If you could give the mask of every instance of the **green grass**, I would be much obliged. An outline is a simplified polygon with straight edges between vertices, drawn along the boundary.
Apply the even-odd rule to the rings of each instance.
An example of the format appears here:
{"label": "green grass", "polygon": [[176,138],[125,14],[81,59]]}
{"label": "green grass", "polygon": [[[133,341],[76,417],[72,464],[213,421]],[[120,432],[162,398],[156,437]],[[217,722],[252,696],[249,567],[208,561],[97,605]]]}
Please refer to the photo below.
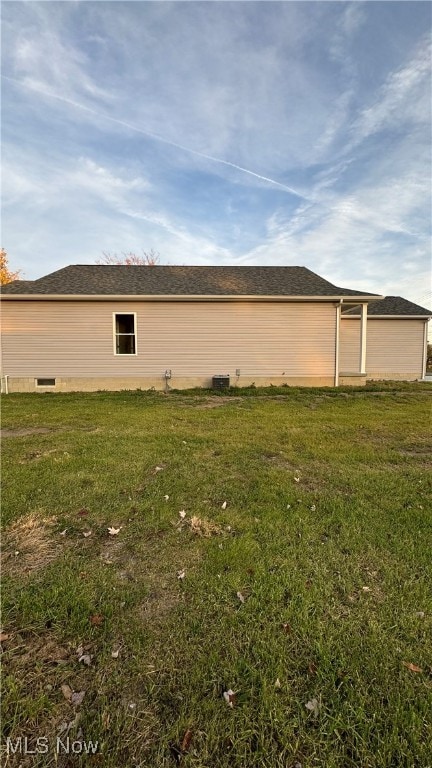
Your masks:
{"label": "green grass", "polygon": [[[9,395],[3,402],[3,633],[3,739],[48,737],[50,752],[26,758],[10,755],[5,765],[142,767],[249,768],[426,768],[431,765],[431,573],[430,384],[385,384],[353,390],[279,388],[161,394],[138,392],[49,395]],[[75,720],[68,736],[100,742],[98,755],[55,756],[53,745],[61,724]],[[217,527],[210,537],[196,536],[188,522],[193,515]],[[86,695],[75,710],[60,689],[65,684]],[[90,667],[78,661],[77,646],[92,656]],[[179,749],[188,728],[193,734],[184,756]],[[230,688],[237,694],[230,708],[222,694]],[[305,706],[315,698],[319,704],[316,715]],[[109,536],[107,526],[122,527],[118,536]],[[404,662],[422,669],[413,672]],[[182,524],[178,512],[188,513]]]}

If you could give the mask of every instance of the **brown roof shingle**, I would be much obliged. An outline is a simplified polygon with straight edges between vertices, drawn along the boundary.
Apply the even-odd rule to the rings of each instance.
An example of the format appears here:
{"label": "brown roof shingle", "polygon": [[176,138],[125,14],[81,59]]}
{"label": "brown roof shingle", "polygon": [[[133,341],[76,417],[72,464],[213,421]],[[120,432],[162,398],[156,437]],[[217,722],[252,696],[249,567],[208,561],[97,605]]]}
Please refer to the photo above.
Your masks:
{"label": "brown roof shingle", "polygon": [[[368,315],[371,316],[421,316],[427,317],[432,315],[432,311],[427,309],[399,296],[388,296],[378,302],[373,302],[368,305]],[[343,312],[343,315],[360,315],[360,307],[355,307]]]}
{"label": "brown roof shingle", "polygon": [[71,265],[34,281],[16,281],[3,287],[3,294],[60,295],[127,295],[131,296],[156,295],[179,296],[183,295],[236,296],[248,295],[267,296],[369,296],[373,297],[377,295],[360,291],[338,287],[306,268],[295,266],[267,267],[255,266],[162,266],[110,265]]}

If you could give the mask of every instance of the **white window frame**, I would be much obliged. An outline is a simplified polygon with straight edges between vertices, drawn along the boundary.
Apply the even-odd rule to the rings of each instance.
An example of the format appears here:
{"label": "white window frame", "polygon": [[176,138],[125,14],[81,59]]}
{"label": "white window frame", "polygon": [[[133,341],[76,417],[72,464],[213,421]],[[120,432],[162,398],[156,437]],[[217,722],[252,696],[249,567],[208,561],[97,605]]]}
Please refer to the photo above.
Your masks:
{"label": "white window frame", "polygon": [[[128,311],[114,311],[113,314],[113,351],[114,355],[119,357],[126,358],[137,356],[138,352],[138,345],[137,322],[137,313]],[[116,323],[116,315],[134,315],[134,326],[135,348],[135,352],[130,354],[118,353],[116,341],[117,341]]]}

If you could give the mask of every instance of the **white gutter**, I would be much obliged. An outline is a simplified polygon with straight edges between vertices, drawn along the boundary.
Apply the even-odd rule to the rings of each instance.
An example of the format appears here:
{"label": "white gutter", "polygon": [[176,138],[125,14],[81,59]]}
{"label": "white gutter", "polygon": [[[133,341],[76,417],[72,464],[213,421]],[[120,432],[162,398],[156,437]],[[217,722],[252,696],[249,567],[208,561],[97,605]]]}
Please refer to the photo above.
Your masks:
{"label": "white gutter", "polygon": [[1,301],[10,300],[43,301],[119,301],[195,301],[199,302],[206,301],[230,301],[234,302],[249,301],[283,302],[287,301],[298,302],[316,302],[341,301],[350,302],[354,300],[363,302],[381,300],[386,297],[380,295],[347,297],[339,295],[335,296],[318,296],[310,295],[306,296],[296,295],[285,296],[277,295],[235,295],[231,294],[225,295],[204,295],[188,294],[176,295],[168,294],[152,295],[98,294],[2,294],[0,297]]}
{"label": "white gutter", "polygon": [[[427,322],[432,316],[432,315],[377,315],[368,315],[368,320],[379,319],[405,319],[403,320],[418,319],[424,320]],[[342,319],[353,319],[360,320],[360,314],[355,315],[355,314],[342,313]]]}

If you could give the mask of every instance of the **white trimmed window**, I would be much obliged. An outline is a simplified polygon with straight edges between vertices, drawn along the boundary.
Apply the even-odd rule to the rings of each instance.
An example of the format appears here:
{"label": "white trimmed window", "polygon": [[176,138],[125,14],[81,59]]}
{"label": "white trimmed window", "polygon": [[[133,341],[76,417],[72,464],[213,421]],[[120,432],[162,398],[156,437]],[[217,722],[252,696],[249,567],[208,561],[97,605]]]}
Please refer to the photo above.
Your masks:
{"label": "white trimmed window", "polygon": [[136,313],[114,313],[114,351],[116,355],[136,355]]}

